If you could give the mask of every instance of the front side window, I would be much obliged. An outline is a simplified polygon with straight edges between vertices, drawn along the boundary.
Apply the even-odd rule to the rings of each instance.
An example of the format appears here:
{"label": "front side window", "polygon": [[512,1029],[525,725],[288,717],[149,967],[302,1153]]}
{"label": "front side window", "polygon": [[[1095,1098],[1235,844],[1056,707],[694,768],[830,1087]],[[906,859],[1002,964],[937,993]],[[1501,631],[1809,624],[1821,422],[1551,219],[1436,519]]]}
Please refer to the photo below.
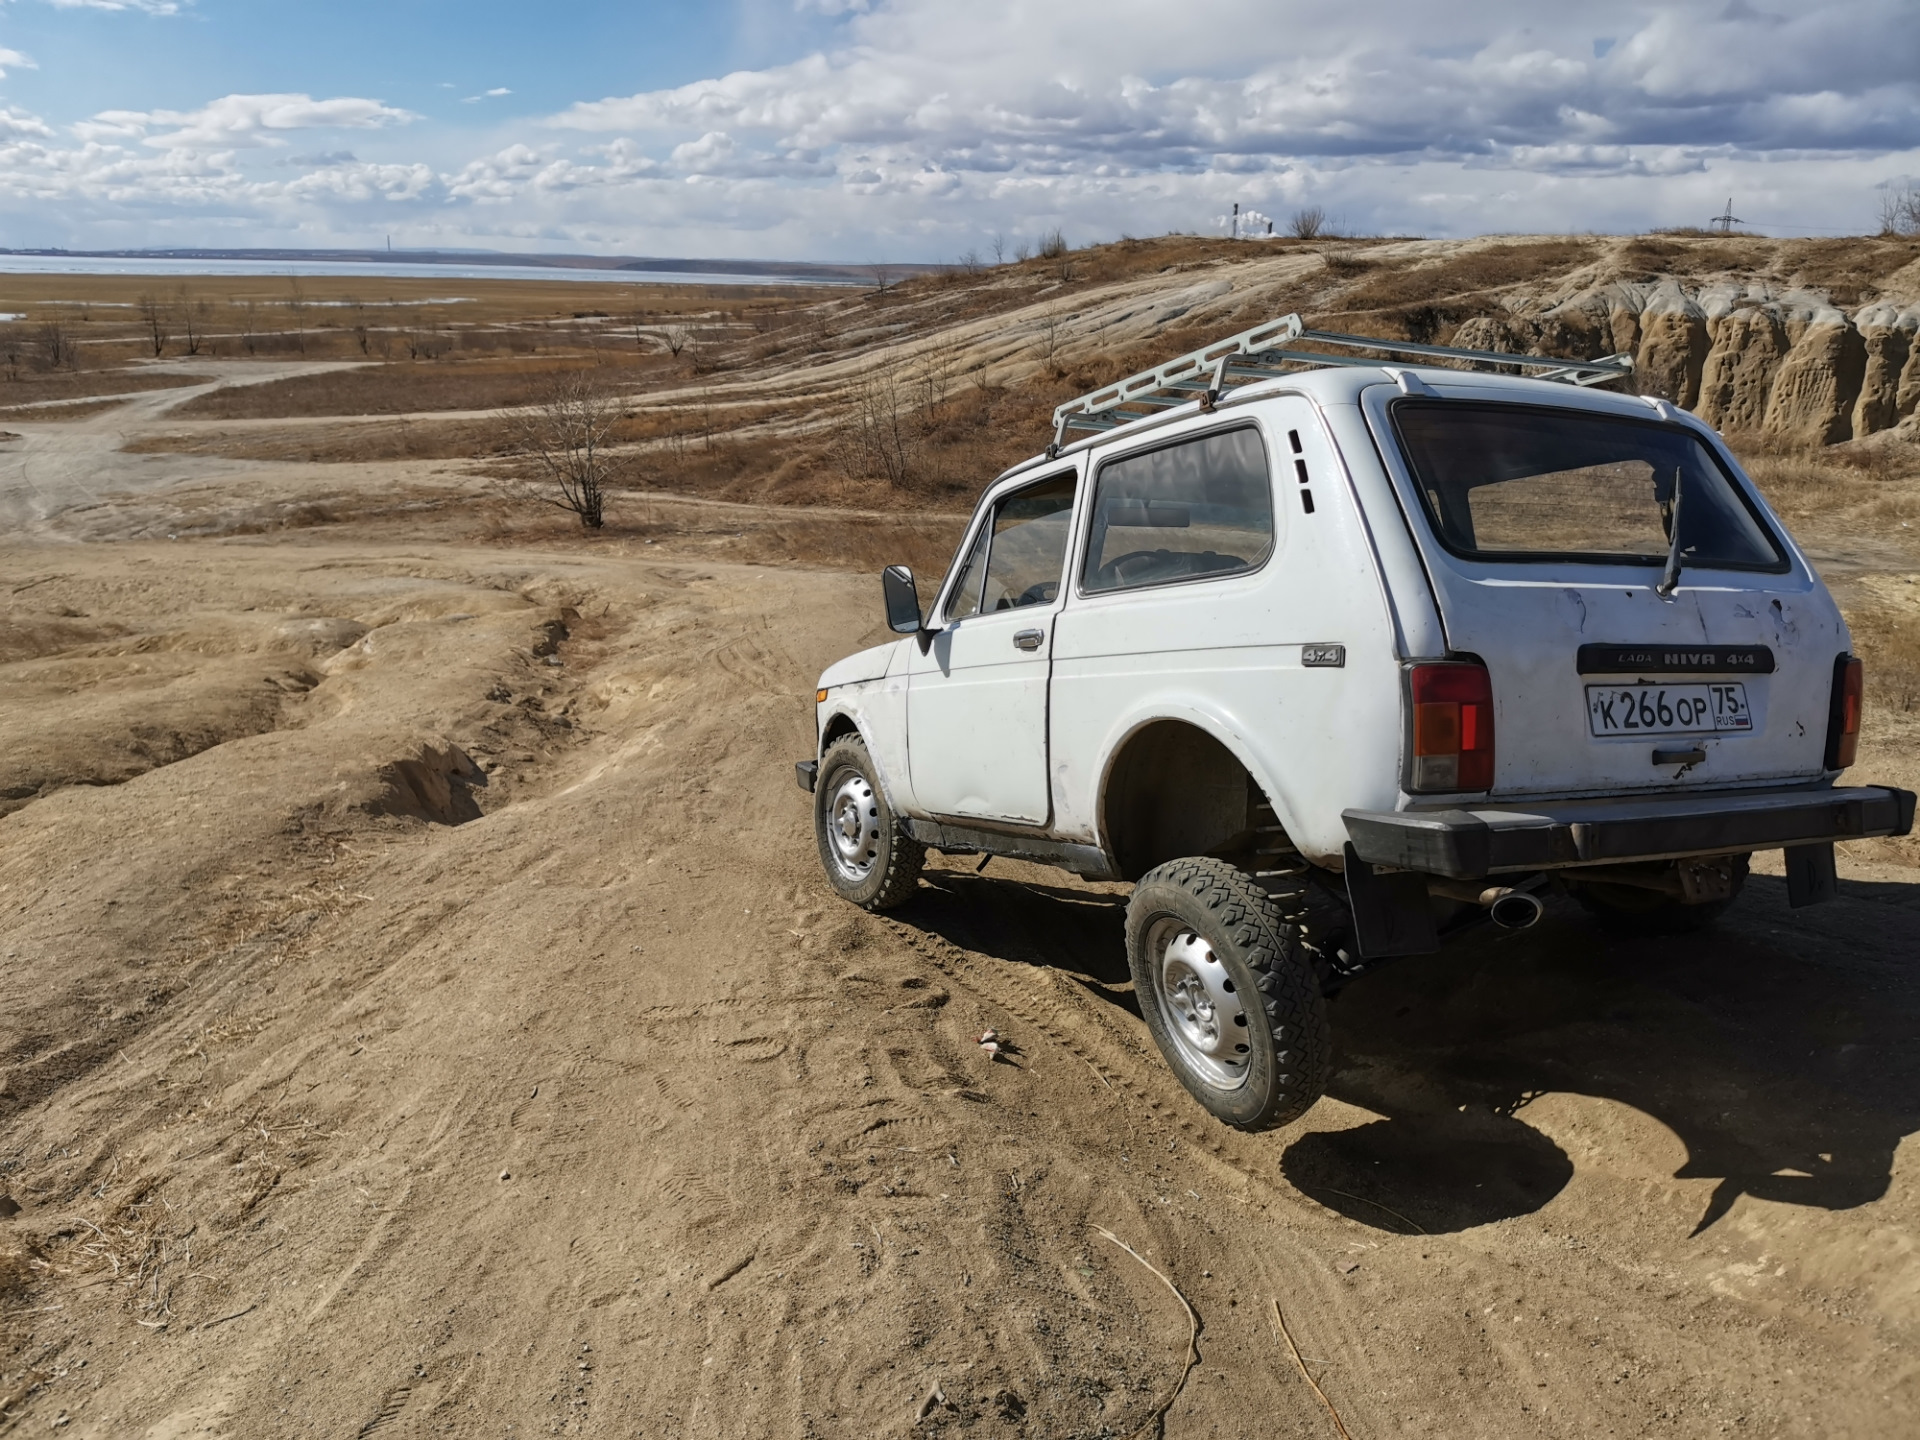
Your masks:
{"label": "front side window", "polygon": [[1567,561],[1658,566],[1667,561],[1677,488],[1682,560],[1689,567],[1779,571],[1788,563],[1776,540],[1700,437],[1679,426],[1587,413],[1513,405],[1401,400],[1391,410],[1393,426],[1434,530],[1446,547],[1464,557],[1496,561]]}
{"label": "front side window", "polygon": [[1258,430],[1248,427],[1211,434],[1110,462],[1099,472],[1081,585],[1087,594],[1247,572],[1264,563],[1274,544],[1274,517],[1267,455]]}
{"label": "front side window", "polygon": [[1069,473],[1013,493],[996,503],[990,522],[982,527],[963,563],[947,612],[948,620],[1051,603],[1057,598],[1071,527],[1076,477]]}

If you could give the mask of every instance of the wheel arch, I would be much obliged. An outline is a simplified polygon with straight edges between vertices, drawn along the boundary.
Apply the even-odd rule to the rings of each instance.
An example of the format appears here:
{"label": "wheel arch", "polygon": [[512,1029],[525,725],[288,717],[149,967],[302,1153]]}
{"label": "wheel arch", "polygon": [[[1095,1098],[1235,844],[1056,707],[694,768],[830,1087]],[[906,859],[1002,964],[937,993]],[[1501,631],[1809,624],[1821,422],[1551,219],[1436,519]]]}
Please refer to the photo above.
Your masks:
{"label": "wheel arch", "polygon": [[1168,860],[1221,851],[1251,840],[1256,801],[1263,799],[1288,837],[1296,835],[1289,806],[1269,772],[1230,725],[1204,710],[1179,706],[1140,716],[1124,729],[1110,748],[1101,775],[1097,813],[1097,838],[1119,874],[1132,881]]}
{"label": "wheel arch", "polygon": [[852,696],[835,701],[819,722],[821,732],[815,759],[823,760],[831,746],[849,736],[858,738],[865,747],[889,806],[898,815],[907,813],[901,806],[907,798],[900,782],[904,777],[895,774],[884,746],[877,744],[872,729],[872,718],[863,713],[860,707],[850,702],[859,697]]}

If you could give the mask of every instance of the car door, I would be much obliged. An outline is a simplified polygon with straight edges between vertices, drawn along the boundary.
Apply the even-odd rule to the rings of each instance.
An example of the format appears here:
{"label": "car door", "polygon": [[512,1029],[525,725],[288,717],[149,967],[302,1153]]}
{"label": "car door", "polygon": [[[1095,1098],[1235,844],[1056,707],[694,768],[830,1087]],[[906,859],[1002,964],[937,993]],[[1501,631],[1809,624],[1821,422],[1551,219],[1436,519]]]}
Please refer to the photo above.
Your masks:
{"label": "car door", "polygon": [[1049,819],[1047,707],[1052,635],[1059,607],[1078,476],[1067,470],[999,497],[981,519],[941,601],[931,642],[910,660],[907,704],[909,764],[916,803],[934,815],[1041,825]]}

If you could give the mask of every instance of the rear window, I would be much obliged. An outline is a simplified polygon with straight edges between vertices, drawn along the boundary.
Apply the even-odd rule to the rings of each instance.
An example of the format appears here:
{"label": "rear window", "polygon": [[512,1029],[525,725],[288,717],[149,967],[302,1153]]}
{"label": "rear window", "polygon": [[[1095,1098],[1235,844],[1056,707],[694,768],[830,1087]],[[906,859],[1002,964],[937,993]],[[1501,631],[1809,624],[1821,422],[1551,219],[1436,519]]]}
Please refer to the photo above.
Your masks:
{"label": "rear window", "polygon": [[1696,435],[1677,426],[1532,406],[1401,400],[1391,408],[1393,426],[1434,530],[1450,551],[1471,558],[1504,562],[1563,561],[1662,566],[1668,557],[1674,493],[1678,485],[1682,561],[1687,568],[1781,571],[1789,564],[1776,538],[1713,454]]}

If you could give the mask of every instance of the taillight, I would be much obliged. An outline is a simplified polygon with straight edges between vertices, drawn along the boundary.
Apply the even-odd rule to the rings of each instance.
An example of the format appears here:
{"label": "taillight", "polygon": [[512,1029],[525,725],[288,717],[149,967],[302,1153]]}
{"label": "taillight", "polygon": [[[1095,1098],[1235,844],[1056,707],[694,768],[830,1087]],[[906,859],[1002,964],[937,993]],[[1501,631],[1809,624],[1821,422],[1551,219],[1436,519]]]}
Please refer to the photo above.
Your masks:
{"label": "taillight", "polygon": [[1494,721],[1490,675],[1483,665],[1467,663],[1413,665],[1409,671],[1413,721],[1410,789],[1419,792],[1481,791],[1491,789],[1494,777]]}
{"label": "taillight", "polygon": [[1859,659],[1844,654],[1836,658],[1834,673],[1825,759],[1826,768],[1830,770],[1846,769],[1855,763],[1863,708],[1863,665]]}

